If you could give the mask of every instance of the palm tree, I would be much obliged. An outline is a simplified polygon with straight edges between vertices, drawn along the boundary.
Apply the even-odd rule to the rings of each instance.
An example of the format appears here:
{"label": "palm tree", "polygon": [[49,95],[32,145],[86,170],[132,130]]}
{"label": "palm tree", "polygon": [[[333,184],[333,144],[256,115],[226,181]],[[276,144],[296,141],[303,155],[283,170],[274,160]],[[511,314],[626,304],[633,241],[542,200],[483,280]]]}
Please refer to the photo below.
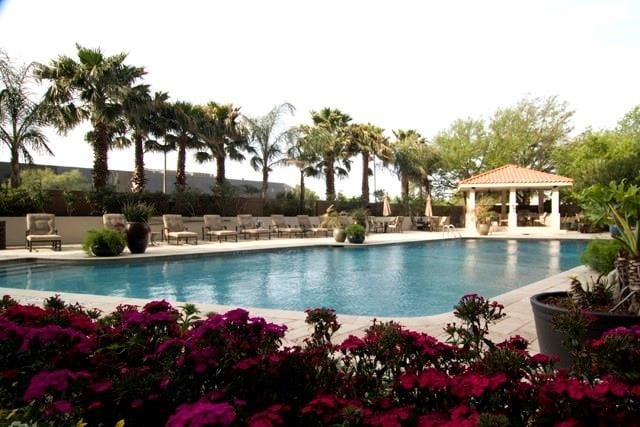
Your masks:
{"label": "palm tree", "polygon": [[99,189],[106,187],[109,173],[108,164],[108,152],[114,141],[114,136],[126,133],[126,124],[124,120],[124,103],[135,81],[145,74],[144,68],[125,65],[126,53],[121,53],[107,57],[98,49],[89,49],[76,44],[78,61],[63,55],[52,61],[49,66],[38,65],[36,75],[41,80],[49,80],[51,84],[45,95],[45,101],[51,108],[51,118],[60,131],[66,132],[85,120],[89,120],[93,128],[84,138],[92,145],[94,153],[93,178],[94,188]]}
{"label": "palm tree", "polygon": [[24,65],[14,68],[7,54],[0,50],[0,101],[0,141],[7,146],[10,152],[10,184],[13,189],[20,185],[20,155],[29,163],[33,162],[29,149],[47,153],[51,155],[53,154],[47,144],[47,139],[41,128],[46,122],[44,117],[42,104],[32,101],[27,86],[31,77],[31,69],[33,64]]}
{"label": "palm tree", "polygon": [[148,137],[152,123],[152,100],[149,91],[149,85],[138,85],[131,90],[124,104],[125,108],[125,114],[131,133],[131,137],[134,147],[134,169],[131,180],[131,188],[132,192],[141,193],[144,189],[146,180],[144,173],[144,142]]}
{"label": "palm tree", "polygon": [[[144,147],[144,151],[162,152],[164,160],[163,173],[163,193],[167,193],[166,184],[166,175],[167,165],[166,161],[167,153],[176,150],[175,139],[171,139],[171,129],[176,126],[175,124],[177,117],[181,114],[174,105],[168,102],[168,94],[161,92],[156,92],[152,103],[151,116],[150,125],[151,123],[150,132],[156,138],[145,140]],[[169,141],[166,137],[169,136]]]}
{"label": "palm tree", "polygon": [[227,156],[231,159],[237,161],[245,160],[242,150],[247,150],[247,141],[244,130],[239,122],[240,116],[240,107],[235,107],[231,104],[219,104],[214,102],[210,102],[202,108],[202,119],[200,129],[201,136],[203,140],[203,145],[208,151],[200,151],[196,153],[196,160],[201,163],[209,161],[215,160],[216,164],[216,186],[222,186],[226,179],[226,169],[225,164]]}
{"label": "palm tree", "polygon": [[291,165],[298,167],[300,171],[300,194],[299,213],[304,214],[305,194],[305,176],[314,177],[320,175],[321,171],[315,167],[320,160],[318,157],[318,150],[306,143],[305,139],[300,136],[300,127],[290,132],[289,136],[288,147],[286,152],[287,158],[284,159],[284,164]]}
{"label": "palm tree", "polygon": [[312,119],[314,124],[313,128],[306,127],[302,127],[304,137],[307,142],[316,147],[322,159],[322,166],[326,182],[326,194],[327,200],[331,201],[335,200],[336,195],[335,190],[335,178],[336,174],[340,177],[348,175],[351,163],[348,158],[348,125],[351,120],[351,117],[337,109],[325,108],[317,112],[311,111]]}
{"label": "palm tree", "polygon": [[369,162],[372,156],[377,157],[382,160],[385,165],[393,159],[393,153],[388,138],[384,136],[382,128],[377,127],[370,123],[365,124],[355,124],[351,125],[351,135],[352,137],[350,151],[361,156],[363,165],[362,174],[362,188],[361,198],[364,203],[369,202],[369,177],[371,173],[369,166]]}
{"label": "palm tree", "polygon": [[409,183],[412,177],[415,177],[420,174],[416,158],[416,151],[420,144],[426,143],[426,140],[415,130],[412,129],[408,130],[393,130],[396,141],[393,146],[395,162],[394,163],[395,169],[401,181],[401,198],[406,199],[409,193]]}
{"label": "palm tree", "polygon": [[182,191],[187,189],[186,176],[186,153],[187,149],[198,149],[202,147],[202,141],[199,136],[199,129],[198,124],[201,123],[202,117],[201,110],[189,103],[185,102],[177,102],[173,104],[174,112],[173,116],[169,122],[169,128],[172,133],[165,135],[165,140],[172,144],[174,144],[178,152],[176,171],[175,187],[177,191]]}
{"label": "palm tree", "polygon": [[[283,115],[287,113],[293,114],[295,109],[290,103],[285,103],[276,106],[264,116],[255,118],[245,116],[243,121],[248,133],[252,156],[250,160],[250,164],[254,170],[262,172],[262,178],[261,195],[263,203],[265,202],[268,188],[268,179],[273,167],[279,163],[283,153],[283,144],[290,140],[295,131],[294,128],[279,129]],[[280,132],[276,134],[276,129]]]}

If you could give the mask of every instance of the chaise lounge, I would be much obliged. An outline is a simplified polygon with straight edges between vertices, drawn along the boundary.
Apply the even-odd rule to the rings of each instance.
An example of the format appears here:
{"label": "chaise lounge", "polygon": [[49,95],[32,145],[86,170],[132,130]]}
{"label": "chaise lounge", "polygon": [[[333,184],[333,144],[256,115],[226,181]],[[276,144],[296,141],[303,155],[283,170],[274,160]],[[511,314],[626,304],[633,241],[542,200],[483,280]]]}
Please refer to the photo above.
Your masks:
{"label": "chaise lounge", "polygon": [[204,240],[207,236],[211,242],[212,237],[217,237],[219,243],[221,243],[223,236],[226,242],[229,236],[234,237],[236,242],[238,241],[238,232],[234,230],[229,230],[223,225],[221,215],[204,215],[203,218],[202,239]]}
{"label": "chaise lounge", "polygon": [[299,237],[304,237],[305,231],[300,227],[291,227],[286,221],[284,215],[278,214],[272,214],[271,217],[272,224],[271,227],[272,232],[276,233],[277,238],[282,234],[287,234],[291,237],[292,234],[297,234],[301,236]]}
{"label": "chaise lounge", "polygon": [[329,228],[319,227],[312,224],[308,215],[297,215],[298,224],[301,229],[305,232],[311,232],[314,236],[318,233],[324,233],[328,237],[330,230]]}
{"label": "chaise lounge", "polygon": [[125,233],[127,226],[127,221],[124,215],[120,213],[104,213],[103,216],[103,224],[105,228],[118,231]]}
{"label": "chaise lounge", "polygon": [[261,235],[268,235],[268,238],[271,239],[271,233],[270,229],[266,228],[262,228],[254,219],[251,214],[241,214],[237,216],[237,229],[238,233],[242,234],[243,238],[246,239],[248,235],[254,236],[257,241]]}
{"label": "chaise lounge", "polygon": [[61,242],[62,238],[59,234],[55,226],[55,215],[46,213],[34,213],[26,215],[26,220],[25,247],[32,251],[34,243],[44,243],[51,244],[52,250],[57,251],[61,251]]}
{"label": "chaise lounge", "polygon": [[164,228],[163,229],[163,237],[166,238],[168,244],[170,244],[172,238],[176,240],[176,245],[178,245],[182,239],[185,243],[189,243],[192,238],[197,246],[197,240],[198,234],[195,232],[190,232],[187,227],[184,226],[182,215],[176,214],[166,214],[162,216]]}

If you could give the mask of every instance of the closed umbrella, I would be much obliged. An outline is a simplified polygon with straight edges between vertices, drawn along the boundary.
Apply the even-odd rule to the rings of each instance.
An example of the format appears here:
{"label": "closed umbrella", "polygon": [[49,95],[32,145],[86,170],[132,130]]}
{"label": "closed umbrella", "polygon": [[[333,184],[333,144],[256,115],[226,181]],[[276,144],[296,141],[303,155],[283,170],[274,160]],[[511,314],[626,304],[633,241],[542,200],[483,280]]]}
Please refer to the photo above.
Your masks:
{"label": "closed umbrella", "polygon": [[389,197],[387,193],[385,193],[383,201],[383,216],[391,216],[391,209]]}
{"label": "closed umbrella", "polygon": [[426,205],[425,210],[425,216],[429,217],[433,216],[432,201],[430,194],[428,194],[427,197]]}

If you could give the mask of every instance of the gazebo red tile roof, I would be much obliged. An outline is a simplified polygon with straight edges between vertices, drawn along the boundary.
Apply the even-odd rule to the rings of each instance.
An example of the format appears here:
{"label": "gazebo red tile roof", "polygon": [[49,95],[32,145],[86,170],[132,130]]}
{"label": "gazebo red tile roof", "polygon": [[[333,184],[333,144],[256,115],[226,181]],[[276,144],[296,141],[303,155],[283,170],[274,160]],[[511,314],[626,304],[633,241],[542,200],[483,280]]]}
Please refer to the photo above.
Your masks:
{"label": "gazebo red tile roof", "polygon": [[507,188],[511,187],[520,188],[547,188],[567,186],[573,186],[573,181],[571,178],[521,167],[513,164],[508,164],[501,167],[481,173],[464,180],[459,183],[459,189],[482,188]]}

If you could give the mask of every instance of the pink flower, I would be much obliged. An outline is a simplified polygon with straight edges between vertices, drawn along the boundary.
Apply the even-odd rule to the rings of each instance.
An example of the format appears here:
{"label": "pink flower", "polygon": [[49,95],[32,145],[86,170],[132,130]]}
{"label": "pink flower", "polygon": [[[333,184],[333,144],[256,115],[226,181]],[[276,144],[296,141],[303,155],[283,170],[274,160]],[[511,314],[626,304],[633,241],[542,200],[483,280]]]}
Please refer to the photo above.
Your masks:
{"label": "pink flower", "polygon": [[421,372],[418,377],[419,379],[419,388],[426,388],[432,390],[443,389],[447,386],[449,382],[449,378],[446,374],[441,372],[436,369],[430,368],[432,369],[427,369]]}
{"label": "pink flower", "polygon": [[65,400],[58,400],[53,402],[49,405],[48,405],[44,412],[44,416],[47,417],[60,413],[68,413],[72,411],[72,407],[71,403]]}
{"label": "pink flower", "polygon": [[271,427],[285,424],[284,421],[280,413],[287,411],[291,408],[287,405],[281,405],[277,404],[272,406],[251,416],[248,421],[249,427]]}
{"label": "pink flower", "polygon": [[388,427],[400,427],[403,425],[403,421],[406,421],[409,417],[411,413],[410,409],[406,407],[399,407],[390,409],[386,412],[378,414],[372,416],[367,420],[369,424],[373,426]]}
{"label": "pink flower", "polygon": [[361,339],[353,335],[349,335],[339,346],[339,349],[346,352],[346,351],[350,351],[355,350],[364,345],[364,341]]}
{"label": "pink flower", "polygon": [[89,387],[90,390],[96,393],[103,393],[111,389],[113,384],[111,380],[110,379],[106,379],[106,380],[91,384]]}
{"label": "pink flower", "polygon": [[28,387],[23,396],[23,400],[28,401],[41,398],[48,392],[53,391],[63,392],[67,390],[70,381],[74,381],[81,378],[87,378],[89,377],[88,373],[82,371],[78,372],[74,372],[66,369],[51,371],[41,371],[33,376]]}
{"label": "pink flower", "polygon": [[166,427],[202,427],[216,425],[229,426],[234,422],[236,415],[234,408],[229,404],[225,402],[221,403],[212,403],[199,401],[193,404],[186,404],[180,405],[174,414],[168,419]]}

